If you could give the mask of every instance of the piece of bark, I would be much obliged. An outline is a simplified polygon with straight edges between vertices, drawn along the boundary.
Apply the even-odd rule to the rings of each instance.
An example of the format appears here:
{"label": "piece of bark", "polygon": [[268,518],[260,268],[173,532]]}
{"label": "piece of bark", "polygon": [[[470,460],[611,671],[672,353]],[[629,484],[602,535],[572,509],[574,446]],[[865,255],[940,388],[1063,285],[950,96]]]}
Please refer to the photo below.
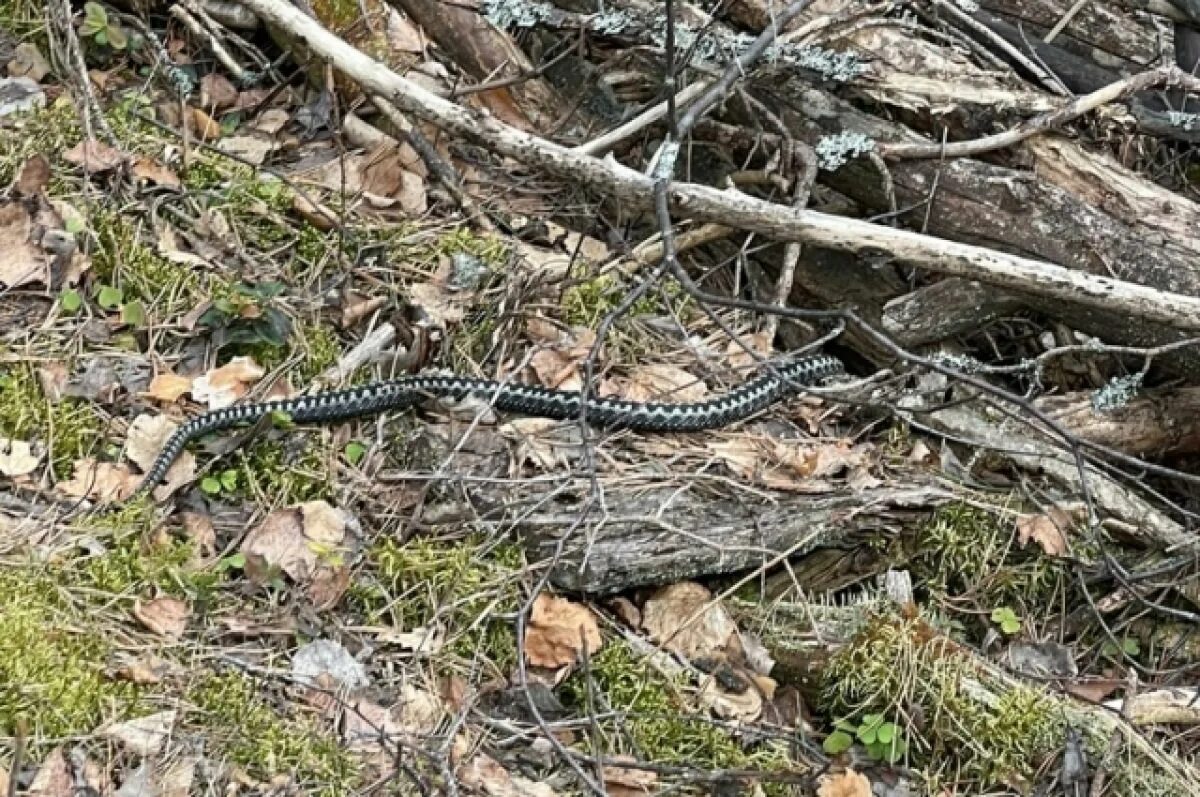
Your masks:
{"label": "piece of bark", "polygon": [[[388,0],[404,9],[442,49],[456,65],[476,80],[489,82],[533,74],[534,68],[525,55],[507,34],[497,29],[476,10],[466,6],[430,0]],[[507,86],[488,89],[481,96],[492,112],[507,123],[529,131],[545,129],[553,122],[553,114],[565,103],[547,82],[537,76]]]}
{"label": "piece of bark", "polygon": [[[563,552],[552,567],[551,580],[561,588],[589,594],[608,594],[643,585],[661,584],[773,565],[821,547],[845,543],[856,535],[911,529],[941,505],[954,499],[953,492],[916,482],[901,482],[896,485],[822,496],[779,495],[771,502],[749,492],[734,499],[713,499],[702,492],[684,491],[670,484],[640,492],[620,492],[607,495],[605,520],[594,529],[578,530],[564,543]],[[546,561],[558,549],[561,530],[571,528],[575,519],[561,507],[550,505],[517,518],[515,525],[524,534],[530,561]]]}
{"label": "piece of bark", "polygon": [[1020,297],[979,283],[955,278],[939,281],[889,301],[884,307],[881,318],[881,328],[898,343],[908,347],[920,346],[948,339],[964,333],[975,331],[995,320],[1018,311],[1024,305]]}
{"label": "piece of bark", "polygon": [[1099,413],[1093,408],[1091,393],[1075,393],[1041,398],[1034,405],[1083,439],[1119,450],[1132,455],[1159,458],[1165,455],[1177,456],[1200,453],[1200,388],[1185,387],[1142,393],[1124,406]]}

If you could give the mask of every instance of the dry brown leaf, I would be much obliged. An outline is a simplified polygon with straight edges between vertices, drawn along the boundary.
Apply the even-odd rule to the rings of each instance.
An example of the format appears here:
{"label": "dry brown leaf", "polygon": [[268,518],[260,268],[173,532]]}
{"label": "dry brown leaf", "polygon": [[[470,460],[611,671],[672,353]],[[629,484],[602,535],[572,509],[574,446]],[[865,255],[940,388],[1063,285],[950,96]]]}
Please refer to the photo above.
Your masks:
{"label": "dry brown leaf", "polygon": [[529,364],[541,384],[546,387],[565,390],[579,390],[583,384],[578,372],[578,361],[574,358],[563,352],[552,349],[539,349],[529,358]]}
{"label": "dry brown leaf", "polygon": [[751,334],[742,335],[736,340],[730,340],[726,347],[726,359],[731,367],[740,371],[756,371],[762,367],[759,360],[754,355],[764,360],[769,359],[772,351],[771,338],[764,331]]}
{"label": "dry brown leaf", "polygon": [[751,687],[738,692],[727,689],[713,677],[705,681],[697,695],[700,704],[708,708],[717,716],[723,719],[751,721],[755,720],[761,715],[764,704],[764,696],[758,689]]}
{"label": "dry brown leaf", "polygon": [[168,710],[108,726],[103,732],[103,736],[118,742],[128,751],[141,756],[152,756],[161,752],[166,742],[170,737],[176,721],[176,711]]}
{"label": "dry brown leaf", "polygon": [[664,364],[657,364],[638,367],[630,375],[627,387],[622,391],[623,397],[630,401],[679,403],[701,401],[708,393],[707,385],[701,380],[681,368]]}
{"label": "dry brown leaf", "polygon": [[390,13],[387,18],[386,27],[386,34],[389,47],[394,50],[413,53],[422,53],[425,47],[424,39],[419,28],[405,16],[399,13]]}
{"label": "dry brown leaf", "polygon": [[[602,775],[609,797],[634,797],[650,794],[657,779],[657,774],[651,771],[618,766],[614,764],[605,764],[602,769]],[[633,763],[637,760],[629,756],[614,756],[611,760]]]}
{"label": "dry brown leaf", "polygon": [[1074,523],[1067,512],[1057,507],[1051,507],[1046,514],[1025,514],[1018,516],[1016,523],[1019,544],[1024,547],[1032,540],[1037,542],[1047,555],[1061,557],[1068,553],[1069,548],[1065,533]]}
{"label": "dry brown leaf", "polygon": [[185,632],[190,613],[190,609],[184,601],[168,596],[162,596],[146,602],[135,600],[133,614],[146,628],[162,636],[172,639],[178,639]]}
{"label": "dry brown leaf", "polygon": [[50,259],[47,254],[30,242],[34,221],[23,205],[17,202],[0,204],[0,284],[11,288],[35,282],[45,283],[49,280]]}
{"label": "dry brown leaf", "polygon": [[443,286],[428,282],[409,286],[408,291],[410,304],[424,312],[436,324],[443,327],[461,322],[465,315],[463,300],[451,293]]}
{"label": "dry brown leaf", "polygon": [[11,477],[28,475],[36,469],[41,457],[33,455],[31,445],[25,441],[0,437],[0,475]]}
{"label": "dry brown leaf", "polygon": [[425,180],[420,176],[406,169],[402,172],[400,186],[393,194],[399,203],[402,210],[407,214],[414,217],[424,215],[428,209],[428,205]]}
{"label": "dry brown leaf", "polygon": [[345,511],[333,507],[325,501],[318,500],[301,504],[299,508],[301,514],[304,534],[308,539],[320,544],[331,546],[339,544],[345,539],[350,517]]}
{"label": "dry brown leaf", "polygon": [[50,167],[49,162],[43,154],[36,154],[29,157],[21,167],[16,178],[14,186],[16,193],[20,196],[31,197],[41,194],[48,184],[50,176]]}
{"label": "dry brown leaf", "polygon": [[251,357],[234,357],[227,365],[216,368],[192,381],[192,394],[196,400],[207,404],[210,409],[218,409],[229,406],[248,393],[249,385],[259,380],[265,375],[265,371],[254,362]]}
{"label": "dry brown leaf", "polygon": [[[126,455],[145,473],[150,469],[168,439],[178,428],[178,424],[167,416],[143,414],[135,418],[128,430],[126,444]],[[191,482],[196,474],[196,460],[192,452],[184,451],[179,454],[154,490],[154,497],[158,500],[165,500],[181,487]]]}
{"label": "dry brown leaf", "polygon": [[439,696],[410,684],[405,684],[395,702],[388,709],[367,700],[359,700],[350,711],[346,712],[342,730],[343,737],[350,745],[363,749],[380,749],[383,738],[394,739],[397,735],[413,744],[428,737],[435,732],[446,714],[445,705]]}
{"label": "dry brown leaf", "polygon": [[870,781],[866,776],[848,768],[845,772],[822,775],[817,791],[817,797],[872,797],[872,791]]}
{"label": "dry brown leaf", "polygon": [[316,565],[317,556],[307,544],[299,511],[293,508],[286,508],[269,513],[261,523],[247,534],[239,550],[248,557],[253,556],[262,557],[266,564],[277,567],[297,581],[307,580]]}
{"label": "dry brown leaf", "polygon": [[513,458],[514,468],[519,469],[530,463],[539,470],[547,472],[560,470],[579,458],[582,453],[582,436],[578,427],[551,419],[519,416],[498,427],[498,431],[504,438],[515,442],[516,448]]}
{"label": "dry brown leaf", "polygon": [[[297,583],[309,583],[325,568],[333,572],[325,578],[334,578],[337,572],[349,568],[337,554],[346,541],[348,531],[358,532],[353,518],[342,510],[333,508],[324,502],[315,501],[303,505],[274,511],[267,516],[262,523],[248,533],[239,550],[248,557],[261,557],[265,564],[278,567]],[[322,581],[319,589],[325,602],[331,598],[326,588],[337,585]]]}
{"label": "dry brown leaf", "polygon": [[587,607],[543,592],[535,600],[526,634],[525,649],[528,662],[537,667],[557,668],[574,664],[586,644],[587,655],[593,655],[602,646],[602,639],[595,617]]}
{"label": "dry brown leaf", "polygon": [[171,662],[148,653],[145,657],[135,658],[123,656],[118,665],[114,667],[113,674],[116,678],[140,685],[150,685],[160,683],[168,676],[179,672],[179,668]]}
{"label": "dry brown leaf", "polygon": [[[251,129],[264,133],[269,136],[275,136],[286,127],[291,120],[291,116],[288,111],[282,108],[267,108],[250,125]],[[238,104],[246,103],[245,108],[257,106],[261,102],[261,98],[255,99],[252,90],[243,92],[239,95]]]}
{"label": "dry brown leaf", "polygon": [[455,768],[455,774],[460,784],[479,791],[490,797],[557,797],[555,792],[548,784],[534,782],[511,774],[495,760],[484,753],[477,753]]}
{"label": "dry brown leaf", "polygon": [[144,156],[136,156],[130,171],[135,180],[143,180],[155,185],[176,188],[182,187],[180,179],[172,170],[152,159]]}
{"label": "dry brown leaf", "polygon": [[102,503],[120,502],[126,500],[136,489],[141,479],[125,465],[103,462],[97,462],[92,458],[83,458],[75,462],[72,478],[58,483],[58,489],[68,495],[75,497],[86,497]]}
{"label": "dry brown leaf", "polygon": [[713,596],[704,586],[693,582],[682,582],[658,589],[642,606],[642,625],[654,641],[690,660],[701,657],[721,657],[730,638],[737,630],[736,625],[719,602],[709,606]]}
{"label": "dry brown leaf", "polygon": [[193,379],[170,373],[163,373],[155,376],[146,390],[140,394],[144,397],[151,398],[166,403],[174,403],[191,390]]}
{"label": "dry brown leaf", "polygon": [[1128,683],[1120,679],[1108,678],[1081,678],[1068,680],[1064,684],[1066,691],[1082,699],[1092,703],[1099,703],[1119,689],[1126,687]]}
{"label": "dry brown leaf", "polygon": [[76,793],[70,765],[62,747],[58,747],[50,752],[39,767],[26,793],[30,797],[73,797]]}
{"label": "dry brown leaf", "polygon": [[222,131],[220,123],[204,111],[198,108],[189,108],[189,116],[192,129],[195,135],[202,140],[209,141],[220,137]]}
{"label": "dry brown leaf", "polygon": [[200,79],[200,105],[207,109],[223,110],[232,107],[238,98],[238,92],[230,80],[218,72],[209,72]]}
{"label": "dry brown leaf", "polygon": [[96,139],[84,139],[62,154],[63,159],[72,164],[83,168],[90,173],[102,173],[116,168],[122,164],[128,156],[124,152]]}
{"label": "dry brown leaf", "polygon": [[36,82],[40,82],[51,70],[51,66],[35,44],[31,42],[21,42],[12,51],[13,57],[6,66],[9,77],[27,77]]}
{"label": "dry brown leaf", "polygon": [[217,547],[216,532],[211,518],[207,515],[195,512],[188,512],[184,511],[181,517],[183,529],[188,538],[196,543],[199,549],[203,554],[210,555],[216,552]]}

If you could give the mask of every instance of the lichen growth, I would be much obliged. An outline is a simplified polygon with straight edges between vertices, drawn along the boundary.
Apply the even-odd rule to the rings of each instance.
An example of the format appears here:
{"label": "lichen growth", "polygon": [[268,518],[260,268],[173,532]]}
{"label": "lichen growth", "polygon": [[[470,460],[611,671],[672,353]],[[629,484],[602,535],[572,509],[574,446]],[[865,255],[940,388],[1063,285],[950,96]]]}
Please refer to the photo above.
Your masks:
{"label": "lichen growth", "polygon": [[290,776],[293,785],[302,793],[334,797],[352,793],[358,781],[357,770],[350,756],[340,748],[329,730],[321,730],[301,717],[285,717],[276,712],[263,694],[262,686],[240,674],[231,672],[206,676],[188,690],[188,701],[196,711],[195,720],[212,734],[224,754],[255,777],[265,780],[282,774]]}

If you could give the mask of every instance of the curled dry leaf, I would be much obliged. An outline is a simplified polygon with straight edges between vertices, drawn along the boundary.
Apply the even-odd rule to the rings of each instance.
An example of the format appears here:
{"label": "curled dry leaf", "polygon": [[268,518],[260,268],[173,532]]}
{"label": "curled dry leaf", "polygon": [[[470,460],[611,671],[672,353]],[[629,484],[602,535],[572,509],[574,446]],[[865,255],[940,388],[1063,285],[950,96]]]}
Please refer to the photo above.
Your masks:
{"label": "curled dry leaf", "polygon": [[117,168],[126,160],[127,156],[124,152],[96,139],[84,139],[62,154],[63,159],[74,165],[79,166],[92,173],[101,173]]}
{"label": "curled dry leaf", "polygon": [[62,747],[57,747],[47,755],[39,767],[26,793],[30,797],[69,797],[75,794],[75,785],[70,766]]}
{"label": "curled dry leaf", "polygon": [[137,156],[132,165],[130,171],[135,180],[147,182],[159,186],[174,188],[181,188],[180,178],[170,169],[154,160],[144,156]]}
{"label": "curled dry leaf", "polygon": [[307,587],[313,601],[326,607],[336,602],[348,585],[348,564],[345,552],[358,537],[360,531],[357,521],[347,512],[332,507],[321,500],[271,512],[261,524],[250,531],[243,542],[240,550],[249,559],[254,558],[271,567],[277,567],[294,581]]}
{"label": "curled dry leaf", "polygon": [[161,752],[166,742],[170,738],[176,719],[176,711],[168,710],[108,726],[103,732],[103,736],[118,742],[127,750],[141,756],[152,756]]}
{"label": "curled dry leaf", "polygon": [[753,721],[761,715],[764,704],[764,695],[759,689],[751,687],[738,692],[726,688],[714,677],[705,680],[697,696],[700,703],[708,708],[717,716],[724,719]]}
{"label": "curled dry leaf", "polygon": [[[603,765],[602,774],[609,797],[636,797],[652,793],[652,788],[657,780],[657,774],[651,771],[619,766],[615,764]],[[636,763],[636,760],[628,756],[614,756],[613,761]]]}
{"label": "curled dry leaf", "polygon": [[91,458],[83,458],[74,463],[73,475],[70,479],[60,482],[57,486],[64,494],[78,498],[86,497],[101,503],[108,503],[124,501],[135,491],[141,479],[124,464],[98,462]]}
{"label": "curled dry leaf", "polygon": [[218,409],[229,406],[247,394],[250,386],[265,375],[265,371],[249,357],[235,357],[226,365],[214,369],[192,381],[192,396],[198,401],[206,403],[210,409]]}
{"label": "curled dry leaf", "polygon": [[48,283],[51,261],[49,255],[31,242],[34,221],[27,209],[19,202],[0,203],[0,284],[10,288],[36,282]]}
{"label": "curled dry leaf", "polygon": [[[144,473],[149,470],[168,439],[179,426],[175,421],[163,415],[141,414],[131,423],[126,439],[126,454]],[[191,452],[183,451],[172,463],[159,485],[154,488],[154,495],[157,500],[164,500],[185,484],[190,483],[196,474],[196,458]]]}
{"label": "curled dry leaf", "polygon": [[556,792],[545,783],[537,783],[521,777],[512,775],[494,759],[484,753],[477,753],[455,768],[455,773],[459,783],[490,797],[556,797]]}
{"label": "curled dry leaf", "polygon": [[823,775],[817,790],[817,797],[872,797],[873,794],[870,781],[866,776],[848,768],[845,772]]}
{"label": "curled dry leaf", "polygon": [[146,602],[136,600],[133,609],[133,613],[140,623],[153,632],[165,637],[177,639],[183,635],[190,615],[190,609],[184,601],[168,596],[162,596]]}
{"label": "curled dry leaf", "polygon": [[28,475],[36,469],[41,458],[33,455],[31,445],[25,441],[0,437],[0,475],[11,477]]}
{"label": "curled dry leaf", "polygon": [[642,607],[642,625],[654,641],[690,660],[700,657],[721,658],[731,636],[738,631],[735,624],[720,603],[710,604],[712,597],[710,592],[701,585],[693,582],[682,582],[659,589]]}
{"label": "curled dry leaf", "polygon": [[673,403],[693,402],[703,400],[708,393],[708,388],[704,381],[680,368],[664,364],[641,366],[632,372],[629,378],[627,387],[622,391],[624,398],[631,401],[644,402],[655,401]]}
{"label": "curled dry leaf", "polygon": [[574,664],[585,645],[589,656],[600,650],[602,639],[595,617],[587,607],[542,592],[535,600],[526,633],[525,649],[528,662],[536,667],[557,668]]}
{"label": "curled dry leaf", "polygon": [[31,197],[41,194],[47,186],[50,178],[50,167],[48,159],[43,155],[39,153],[29,157],[21,167],[13,186],[18,196]]}
{"label": "curled dry leaf", "polygon": [[1047,555],[1060,557],[1067,555],[1069,548],[1066,533],[1074,524],[1073,517],[1065,510],[1058,507],[1052,507],[1044,514],[1025,514],[1018,517],[1016,523],[1019,544],[1024,547],[1033,539]]}
{"label": "curled dry leaf", "polygon": [[174,403],[191,390],[193,379],[170,373],[163,373],[155,376],[142,396],[166,403]]}
{"label": "curled dry leaf", "polygon": [[343,737],[352,747],[371,750],[381,749],[384,739],[394,740],[398,737],[414,743],[426,738],[435,732],[446,714],[445,706],[439,696],[410,684],[404,684],[398,698],[391,706],[386,708],[370,701],[360,700],[345,715],[342,731]]}

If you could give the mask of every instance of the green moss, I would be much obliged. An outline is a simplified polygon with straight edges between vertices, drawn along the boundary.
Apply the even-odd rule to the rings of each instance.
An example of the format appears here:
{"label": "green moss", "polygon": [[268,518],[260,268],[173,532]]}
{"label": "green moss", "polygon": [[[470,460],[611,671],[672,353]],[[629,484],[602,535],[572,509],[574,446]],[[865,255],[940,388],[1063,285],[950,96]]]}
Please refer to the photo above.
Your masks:
{"label": "green moss", "polygon": [[44,395],[32,365],[18,364],[0,371],[0,434],[9,438],[25,440],[39,440],[50,445],[50,460],[56,476],[62,478],[69,476],[75,460],[88,454],[99,440],[102,425],[93,408],[88,402],[68,397],[52,402]]}
{"label": "green moss", "polygon": [[1060,560],[1051,559],[1034,550],[1023,550],[1017,547],[1011,522],[1003,525],[994,513],[962,503],[943,506],[919,532],[915,546],[920,553],[912,560],[914,579],[936,594],[951,595],[970,595],[978,610],[989,610],[1002,606],[1012,606],[1021,614],[1053,607],[1070,586],[1068,575]]}
{"label": "green moss", "polygon": [[[856,722],[868,714],[879,714],[903,728],[913,764],[928,767],[924,775],[936,782],[945,774],[961,787],[966,781],[984,790],[1032,778],[1047,758],[1058,750],[1064,730],[1063,713],[1051,696],[1035,687],[1019,687],[1001,692],[995,700],[988,700],[984,675],[944,637],[931,632],[921,619],[906,619],[891,611],[878,611],[853,642],[837,652],[823,673],[823,694],[830,717]],[[920,727],[908,720],[917,713],[925,719]]]}
{"label": "green moss", "polygon": [[475,537],[446,543],[419,538],[402,543],[387,538],[367,551],[368,569],[351,595],[352,602],[374,622],[387,622],[399,629],[409,630],[435,623],[455,635],[447,641],[447,651],[468,659],[480,654],[500,671],[506,671],[516,663],[516,647],[510,622],[497,622],[494,617],[514,613],[519,607],[523,553],[519,547],[510,543],[489,544],[485,538]]}
{"label": "green moss", "polygon": [[208,676],[188,690],[188,700],[200,714],[196,719],[216,738],[223,753],[255,777],[265,780],[281,774],[289,775],[296,787],[306,794],[340,796],[352,793],[357,784],[356,769],[350,756],[339,748],[333,734],[299,717],[285,717],[276,712],[263,694],[263,687],[237,672]]}
{"label": "green moss", "polygon": [[[0,138],[0,183],[7,185],[15,178],[17,172],[31,155],[42,154],[53,164],[59,163],[62,153],[77,142],[81,134],[78,115],[71,103],[64,98],[38,110],[4,120],[7,126]],[[71,193],[57,189],[52,179],[51,188],[55,194]]]}
{"label": "green moss", "polygon": [[290,449],[284,441],[264,440],[254,442],[244,454],[241,469],[243,477],[239,482],[247,486],[246,492],[251,495],[260,494],[288,505],[314,500],[331,498],[332,492],[332,478],[328,470],[330,451],[317,435],[309,435],[298,454],[289,454]]}
{"label": "green moss", "polygon": [[[593,327],[607,315],[618,308],[627,296],[629,287],[611,274],[601,274],[591,279],[578,282],[564,292],[562,303],[564,321],[572,325]],[[662,313],[665,309],[659,293],[652,289],[644,294],[629,308],[628,316],[651,315]],[[668,297],[673,299],[684,296],[676,283],[669,283],[664,289]],[[683,303],[676,309],[682,313]]]}
{"label": "green moss", "polygon": [[593,695],[589,703],[589,684],[582,670],[576,671],[560,688],[564,702],[583,713],[593,704],[617,712],[618,718],[599,722],[611,750],[595,752],[609,755],[631,753],[648,762],[688,765],[701,770],[730,768],[775,771],[794,767],[787,754],[786,740],[760,743],[751,748],[742,748],[728,730],[704,719],[701,709],[691,708],[683,698],[684,681],[670,680],[620,640],[611,640],[590,659]]}
{"label": "green moss", "polygon": [[55,577],[33,568],[0,568],[0,642],[0,732],[11,736],[16,719],[24,717],[33,740],[89,733],[103,721],[120,719],[138,706],[139,690],[131,684],[111,681],[103,674],[109,650],[103,634],[89,630],[92,626],[66,602]]}

